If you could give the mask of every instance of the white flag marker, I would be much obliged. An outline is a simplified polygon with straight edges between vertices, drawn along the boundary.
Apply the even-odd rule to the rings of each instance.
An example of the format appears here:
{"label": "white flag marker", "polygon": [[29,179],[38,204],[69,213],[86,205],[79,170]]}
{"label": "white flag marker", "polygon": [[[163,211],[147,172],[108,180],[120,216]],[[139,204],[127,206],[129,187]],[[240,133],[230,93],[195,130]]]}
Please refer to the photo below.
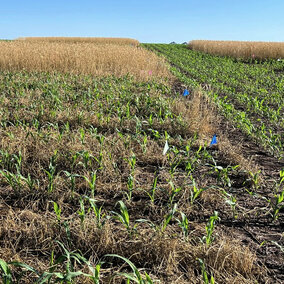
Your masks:
{"label": "white flag marker", "polygon": [[163,155],[167,155],[166,154],[169,149],[169,146],[167,141],[167,139],[164,147],[163,154]]}

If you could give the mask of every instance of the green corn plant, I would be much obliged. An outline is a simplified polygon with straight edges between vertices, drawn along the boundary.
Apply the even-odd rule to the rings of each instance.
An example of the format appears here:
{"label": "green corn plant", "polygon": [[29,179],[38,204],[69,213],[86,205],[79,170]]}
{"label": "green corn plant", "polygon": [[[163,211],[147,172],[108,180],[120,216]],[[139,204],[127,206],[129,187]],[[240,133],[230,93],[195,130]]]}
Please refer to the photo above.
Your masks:
{"label": "green corn plant", "polygon": [[105,138],[105,136],[101,134],[97,135],[96,134],[96,139],[97,139],[101,147],[102,148],[104,144]]}
{"label": "green corn plant", "polygon": [[161,226],[161,233],[163,233],[168,225],[169,223],[172,219],[177,210],[177,204],[175,203],[173,207],[169,213],[169,214],[166,215]]}
{"label": "green corn plant", "polygon": [[13,160],[15,161],[15,165],[17,173],[19,174],[21,173],[22,161],[22,155],[20,151],[18,154],[19,155],[13,154]]}
{"label": "green corn plant", "polygon": [[131,235],[133,230],[132,229],[130,225],[129,213],[128,212],[127,208],[123,202],[124,201],[118,201],[120,208],[120,213],[119,213],[112,211],[112,212],[115,216],[113,218],[120,221],[122,224],[127,230],[130,235]]}
{"label": "green corn plant", "polygon": [[13,277],[11,268],[9,266],[13,265],[14,266],[25,270],[25,271],[34,273],[39,276],[39,272],[37,270],[30,266],[24,263],[20,262],[13,261],[8,263],[1,259],[0,260],[0,271],[2,271],[1,275],[1,279],[3,280],[2,284],[8,284],[21,283],[20,281],[22,277],[24,274],[24,272],[23,272],[17,276],[16,281],[16,282],[13,281]]}
{"label": "green corn plant", "polygon": [[280,192],[282,187],[283,189],[284,181],[284,169],[282,170],[280,170],[279,175],[279,180],[277,181],[275,181],[274,191],[276,194],[279,193],[279,190]]}
{"label": "green corn plant", "polygon": [[216,174],[217,172],[217,178],[218,182],[223,182],[221,183],[225,186],[231,187],[231,181],[229,177],[229,173],[232,171],[233,171],[239,167],[239,165],[233,166],[229,166],[225,168],[221,166],[218,166],[215,160],[213,158],[213,163],[215,164],[206,164],[209,165],[213,169]]}
{"label": "green corn plant", "polygon": [[129,201],[130,199],[131,201],[132,195],[132,194],[134,187],[134,178],[131,174],[130,176],[129,174],[127,182],[128,193],[126,193],[126,195]]}
{"label": "green corn plant", "polygon": [[143,153],[145,154],[147,151],[147,145],[148,139],[146,133],[144,133],[143,140],[141,144],[140,143]]}
{"label": "green corn plant", "polygon": [[181,219],[181,220],[177,218],[176,219],[180,228],[182,229],[183,235],[186,241],[188,241],[189,229],[189,222],[187,217],[184,213],[180,211]]}
{"label": "green corn plant", "polygon": [[131,157],[129,159],[125,159],[127,160],[130,167],[130,174],[129,174],[127,183],[128,193],[126,193],[128,200],[131,200],[132,196],[132,193],[134,189],[135,181],[135,173],[136,157],[134,153],[133,153]]}
{"label": "green corn plant", "polygon": [[146,191],[146,192],[150,198],[151,202],[154,203],[155,199],[155,194],[157,187],[157,183],[158,177],[155,172],[155,175],[151,190],[151,192],[150,193]]}
{"label": "green corn plant", "polygon": [[273,215],[272,213],[273,220],[277,220],[279,216],[279,213],[282,208],[284,208],[284,188],[282,191],[274,195],[274,203],[272,200],[270,203],[273,209]]}
{"label": "green corn plant", "polygon": [[4,177],[5,180],[11,187],[15,192],[15,193],[19,193],[20,190],[22,186],[21,183],[21,176],[19,174],[15,174],[6,170],[0,170],[0,175]]}
{"label": "green corn plant", "polygon": [[[79,276],[84,276],[89,278],[94,284],[99,284],[100,273],[100,269],[102,262],[96,265],[96,268],[93,268],[89,261],[86,260],[80,253],[74,252],[69,252],[61,242],[56,241],[62,249],[64,253],[54,261],[54,258],[52,254],[51,261],[51,265],[49,271],[42,273],[37,281],[38,284],[51,283],[58,283],[56,282],[65,283],[73,283],[73,279]],[[81,264],[87,264],[89,269],[93,274],[88,274],[81,271],[74,271],[74,267],[76,263]],[[63,266],[65,264],[65,272],[56,272],[55,270],[57,266]],[[50,281],[54,280],[54,282]]]}
{"label": "green corn plant", "polygon": [[84,228],[84,223],[86,214],[85,210],[84,201],[82,197],[80,197],[79,201],[80,205],[80,209],[77,212],[79,215],[81,223],[81,227]]}
{"label": "green corn plant", "polygon": [[153,114],[151,113],[148,119],[148,123],[151,128],[153,125]]}
{"label": "green corn plant", "polygon": [[56,202],[53,202],[55,214],[56,214],[58,223],[60,223],[61,219],[61,210],[59,206]]}
{"label": "green corn plant", "polygon": [[279,171],[281,172],[279,173],[280,177],[279,185],[283,185],[281,184],[284,183],[284,169]]}
{"label": "green corn plant", "polygon": [[233,218],[236,219],[237,219],[238,214],[237,213],[236,209],[237,201],[236,197],[235,197],[231,194],[230,194],[223,189],[222,188],[222,192],[225,198],[225,202],[230,205],[233,213]]}
{"label": "green corn plant", "polygon": [[106,220],[104,219],[105,215],[105,213],[102,214],[102,205],[99,209],[96,204],[97,200],[89,198],[90,197],[84,197],[89,201],[91,208],[90,207],[89,212],[92,208],[94,215],[95,213],[97,227],[101,230],[104,225]]}
{"label": "green corn plant", "polygon": [[8,263],[1,259],[0,260],[0,267],[2,272],[1,274],[1,278],[3,282],[1,283],[6,284],[12,284],[13,282],[12,273],[10,268],[9,267]]}
{"label": "green corn plant", "polygon": [[31,192],[35,187],[37,185],[38,188],[39,186],[39,180],[37,179],[33,179],[29,173],[28,172],[28,176],[26,177],[25,177],[21,175],[20,176],[21,179],[25,182],[28,187]]}
{"label": "green corn plant", "polygon": [[187,176],[188,176],[193,172],[195,167],[194,166],[195,162],[196,164],[197,158],[193,159],[193,160],[190,158],[188,158],[186,162],[186,166]]}
{"label": "green corn plant", "polygon": [[85,134],[86,136],[85,131],[82,127],[80,130],[80,136],[81,144],[85,144]]}
{"label": "green corn plant", "polygon": [[80,152],[76,152],[74,155],[73,154],[71,159],[72,161],[71,166],[72,172],[76,164],[77,160],[80,155]]}
{"label": "green corn plant", "polygon": [[104,169],[103,168],[103,152],[101,147],[101,150],[100,150],[98,158],[96,157],[93,158],[97,161],[97,162],[99,166],[98,170]]}
{"label": "green corn plant", "polygon": [[83,159],[83,162],[79,161],[78,165],[82,165],[85,169],[87,169],[92,166],[92,160],[93,156],[87,151],[77,151],[72,157],[72,170],[73,170],[77,160],[79,156]]}
{"label": "green corn plant", "polygon": [[91,177],[90,179],[86,176],[82,176],[86,181],[87,182],[89,187],[91,191],[91,198],[94,198],[95,193],[96,189],[96,183],[97,175],[96,171],[91,173]]}
{"label": "green corn plant", "polygon": [[159,140],[161,137],[161,135],[158,130],[150,129],[148,130],[151,131],[152,134],[156,140]]}
{"label": "green corn plant", "polygon": [[278,219],[280,210],[283,208],[284,208],[284,188],[283,191],[277,193],[273,195],[273,198],[268,198],[264,196],[261,196],[261,198],[267,201],[272,210],[272,213],[270,213],[274,221],[275,221]]}
{"label": "green corn plant", "polygon": [[170,206],[171,204],[172,206],[172,202],[173,203],[176,196],[182,189],[181,187],[177,187],[177,188],[175,187],[172,181],[168,181],[169,184],[171,189],[169,195]]}
{"label": "green corn plant", "polygon": [[48,177],[49,184],[48,185],[48,193],[51,193],[53,191],[54,187],[54,182],[56,169],[55,162],[56,164],[57,152],[56,150],[55,153],[52,157],[49,164],[49,168],[48,170],[44,170]]}
{"label": "green corn plant", "polygon": [[128,149],[130,142],[131,137],[128,135],[126,135],[126,138],[123,134],[123,133],[116,128],[116,131],[119,137],[120,137],[124,144],[125,149]]}
{"label": "green corn plant", "polygon": [[210,278],[210,283],[209,280],[208,276],[205,266],[204,261],[202,259],[198,259],[200,265],[203,278],[203,282],[206,284],[214,284],[215,282],[214,278],[212,275]]}
{"label": "green corn plant", "polygon": [[134,117],[136,124],[135,131],[135,135],[138,136],[141,134],[142,128],[142,123],[140,119],[135,115]]}
{"label": "green corn plant", "polygon": [[190,191],[191,195],[190,198],[191,204],[191,206],[194,202],[200,195],[205,189],[204,188],[200,189],[197,188],[196,183],[192,176],[190,177],[192,181],[192,190]]}
{"label": "green corn plant", "polygon": [[109,257],[122,259],[124,261],[129,265],[133,272],[134,273],[121,273],[123,272],[115,273],[115,275],[113,277],[117,276],[121,276],[126,278],[127,279],[127,283],[131,283],[129,282],[132,281],[135,283],[142,284],[153,284],[154,282],[146,272],[145,272],[144,276],[143,276],[134,264],[128,259],[124,257],[114,254],[108,254],[103,257]]}
{"label": "green corn plant", "polygon": [[206,225],[205,230],[206,228],[206,236],[203,237],[203,241],[204,239],[207,246],[208,247],[210,246],[213,240],[212,234],[213,234],[214,229],[216,221],[220,220],[220,218],[218,216],[218,212],[216,211],[214,211],[214,215],[212,215],[209,219],[209,220]]}
{"label": "green corn plant", "polygon": [[[170,166],[169,172],[172,178],[173,178],[175,172],[178,166],[180,165],[181,161],[181,159],[176,155],[180,152],[174,147],[172,147],[172,152],[174,152],[176,156],[175,156],[173,160],[172,158],[169,162]],[[170,159],[170,155],[167,155],[168,159]]]}
{"label": "green corn plant", "polygon": [[71,183],[71,188],[72,198],[74,197],[75,187],[76,178],[79,177],[80,177],[80,175],[68,172],[69,171],[63,171],[63,172],[70,181]]}
{"label": "green corn plant", "polygon": [[[260,185],[259,184],[260,177],[261,173],[260,169],[258,172],[254,173],[250,171],[248,171],[249,176],[250,176],[248,180],[246,180],[251,183],[253,188],[256,190],[258,189]],[[244,182],[245,184],[246,182],[246,181]]]}
{"label": "green corn plant", "polygon": [[83,164],[86,170],[87,169],[88,169],[90,165],[91,168],[92,160],[92,156],[88,151],[84,151],[80,153],[82,154],[81,155],[83,159]]}

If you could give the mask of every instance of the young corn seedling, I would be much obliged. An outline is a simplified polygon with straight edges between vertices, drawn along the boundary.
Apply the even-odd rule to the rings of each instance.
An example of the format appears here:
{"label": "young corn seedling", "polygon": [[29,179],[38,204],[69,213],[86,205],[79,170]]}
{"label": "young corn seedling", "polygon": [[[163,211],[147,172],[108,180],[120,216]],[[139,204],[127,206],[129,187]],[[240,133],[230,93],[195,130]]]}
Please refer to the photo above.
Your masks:
{"label": "young corn seedling", "polygon": [[80,130],[80,136],[81,144],[83,144],[84,146],[85,142],[85,134],[86,136],[85,131],[82,127]]}
{"label": "young corn seedling", "polygon": [[203,280],[204,284],[214,284],[215,282],[214,278],[212,275],[210,278],[210,283],[209,280],[208,276],[205,266],[204,261],[202,259],[198,259],[200,265],[203,278]]}
{"label": "young corn seedling", "polygon": [[222,192],[225,198],[225,202],[231,206],[233,217],[233,219],[237,219],[238,215],[236,208],[237,203],[237,199],[231,194],[230,194],[223,189]]}
{"label": "young corn seedling", "polygon": [[115,216],[113,218],[120,221],[122,224],[127,230],[130,235],[132,234],[132,228],[130,227],[130,223],[129,214],[127,208],[123,202],[124,201],[118,201],[120,208],[120,213],[119,213],[112,211],[112,212]]}
{"label": "young corn seedling", "polygon": [[214,211],[214,215],[213,215],[210,217],[208,222],[205,228],[206,230],[206,236],[203,237],[203,239],[205,242],[207,247],[209,247],[211,244],[213,240],[213,236],[212,236],[214,229],[216,221],[220,220],[220,218],[218,216],[218,212],[216,211]]}
{"label": "young corn seedling", "polygon": [[22,186],[21,183],[21,176],[19,174],[15,174],[6,170],[0,170],[0,175],[4,177],[5,181],[9,184],[14,191],[15,193],[19,193],[20,190]]}
{"label": "young corn seedling", "polygon": [[171,188],[171,190],[169,196],[169,198],[170,204],[171,206],[174,201],[174,199],[178,193],[183,189],[180,187],[175,188],[175,187],[172,181],[168,181]]}
{"label": "young corn seedling", "polygon": [[13,159],[11,160],[14,160],[17,173],[19,174],[21,173],[22,161],[22,155],[20,151],[18,154],[19,155],[14,154],[12,155]]}
{"label": "young corn seedling", "polygon": [[70,181],[71,183],[71,188],[72,198],[74,198],[75,186],[76,178],[79,177],[80,177],[80,175],[68,172],[69,171],[63,171],[63,172]]}
{"label": "young corn seedling", "polygon": [[144,133],[143,139],[141,143],[140,139],[138,139],[138,143],[140,144],[142,151],[144,154],[147,152],[147,141],[148,141],[146,133]]}
{"label": "young corn seedling", "polygon": [[155,199],[155,194],[157,187],[158,174],[157,176],[155,172],[155,177],[153,182],[151,191],[150,193],[146,191],[146,192],[150,198],[151,202],[154,203]]}
{"label": "young corn seedling", "polygon": [[177,204],[175,203],[173,207],[169,213],[170,214],[166,215],[161,226],[161,233],[163,233],[168,225],[169,223],[172,219],[177,210]]}
{"label": "young corn seedling", "polygon": [[272,216],[274,221],[278,219],[280,210],[283,208],[284,208],[284,188],[282,191],[274,195],[274,201],[270,201],[271,207],[272,205],[273,212]]}
{"label": "young corn seedling", "polygon": [[1,283],[6,284],[12,284],[13,282],[12,272],[8,264],[8,263],[1,259],[0,260],[0,267],[2,272],[1,274],[1,278],[3,282]]}
{"label": "young corn seedling", "polygon": [[189,222],[187,216],[182,212],[180,212],[181,218],[181,220],[177,218],[176,219],[180,228],[182,229],[183,235],[185,240],[188,241],[189,229]]}
{"label": "young corn seedling", "polygon": [[148,119],[148,123],[151,128],[153,125],[153,114],[151,113]]}
{"label": "young corn seedling", "polygon": [[57,152],[55,152],[55,153],[52,157],[49,164],[49,168],[48,170],[44,170],[48,177],[49,184],[48,185],[48,193],[51,193],[53,191],[54,187],[54,183],[56,168],[55,164],[57,156]]}
{"label": "young corn seedling", "polygon": [[60,223],[61,219],[61,209],[57,203],[55,202],[53,202],[54,208],[55,213],[57,218],[57,222]]}
{"label": "young corn seedling", "polygon": [[284,169],[282,170],[280,170],[279,175],[279,179],[278,183],[276,180],[275,183],[274,190],[275,194],[279,193],[281,190],[282,187],[284,189],[283,187],[284,183]]}
{"label": "young corn seedling", "polygon": [[204,188],[200,189],[197,188],[196,183],[192,176],[190,177],[192,181],[192,190],[190,191],[191,195],[190,198],[191,202],[191,206],[194,202],[200,195],[205,189]]}
{"label": "young corn seedling", "polygon": [[[255,189],[253,190],[257,190],[258,189],[260,185],[259,186],[259,182],[261,171],[259,171],[255,173],[254,173],[250,171],[248,171],[248,173],[250,177],[247,181],[251,183],[253,188]],[[245,181],[244,183],[246,183]]]}
{"label": "young corn seedling", "polygon": [[78,212],[80,218],[81,224],[82,229],[84,229],[84,223],[86,214],[85,210],[84,201],[82,197],[81,196],[79,201],[80,205],[80,210],[77,211],[77,214]]}
{"label": "young corn seedling", "polygon": [[31,272],[36,274],[39,275],[39,273],[37,270],[30,266],[24,263],[15,261],[11,262],[8,263],[1,259],[0,260],[0,271],[2,271],[1,275],[1,279],[3,280],[2,284],[8,284],[21,283],[20,281],[23,276],[25,272],[22,272],[16,276],[16,282],[14,282],[13,278],[12,271],[9,266],[10,265],[23,269],[27,272]]}
{"label": "young corn seedling", "polygon": [[216,174],[217,172],[217,178],[218,182],[221,182],[223,186],[226,186],[231,187],[231,181],[229,175],[229,173],[239,167],[239,165],[233,166],[229,166],[225,168],[222,167],[217,165],[215,160],[213,160],[214,164],[215,165],[210,164],[210,165],[214,170]]}
{"label": "young corn seedling", "polygon": [[94,158],[97,162],[99,166],[98,170],[104,169],[103,168],[103,152],[101,147],[101,150],[100,150],[98,158],[94,157]]}
{"label": "young corn seedling", "polygon": [[281,169],[279,176],[280,174],[280,178],[279,185],[283,185],[281,184],[284,183],[284,168],[282,171]]}
{"label": "young corn seedling", "polygon": [[114,254],[108,254],[103,257],[113,257],[121,259],[127,263],[130,267],[132,269],[133,273],[121,273],[123,272],[115,273],[115,275],[111,278],[113,278],[116,276],[121,276],[126,278],[127,280],[126,284],[127,283],[133,283],[129,281],[133,281],[134,283],[143,284],[153,284],[154,282],[146,272],[144,273],[146,274],[142,275],[135,265],[128,259],[124,257]]}
{"label": "young corn seedling", "polygon": [[[89,261],[88,261],[79,253],[73,252],[69,252],[61,242],[56,241],[63,250],[64,252],[55,262],[52,255],[50,268],[48,272],[44,272],[36,282],[41,284],[48,283],[73,283],[73,281],[76,277],[83,276],[89,278],[94,284],[99,284],[100,273],[99,274],[102,263],[97,264],[95,270],[92,266]],[[75,264],[86,264],[92,273],[93,274],[88,274],[81,271],[74,271]],[[65,263],[65,272],[56,272],[55,270],[57,266],[62,267]]]}
{"label": "young corn seedling", "polygon": [[31,192],[35,187],[37,185],[38,188],[39,186],[39,180],[37,179],[33,179],[29,173],[28,172],[28,176],[27,178],[21,175],[20,174],[21,179],[25,182],[28,187]]}
{"label": "young corn seedling", "polygon": [[131,157],[128,159],[127,160],[130,167],[130,176],[129,174],[127,183],[128,193],[126,193],[128,200],[131,200],[132,196],[132,193],[134,189],[135,181],[135,173],[136,157],[134,153],[133,153]]}
{"label": "young corn seedling", "polygon": [[96,222],[98,229],[102,229],[106,221],[104,218],[105,217],[105,213],[102,213],[102,206],[99,208],[96,204],[97,200],[88,197],[84,197],[89,201],[91,207],[88,211],[89,213],[92,208],[94,215],[95,213],[96,221]]}
{"label": "young corn seedling", "polygon": [[91,173],[91,177],[90,179],[86,176],[82,176],[86,181],[87,182],[89,187],[91,191],[91,198],[94,198],[96,187],[96,183],[97,175],[96,171]]}
{"label": "young corn seedling", "polygon": [[284,209],[284,188],[281,192],[280,188],[282,183],[283,183],[283,179],[281,175],[282,174],[282,170],[280,173],[280,180],[278,184],[277,183],[275,187],[276,189],[276,193],[274,193],[273,198],[268,198],[264,196],[260,196],[263,197],[261,198],[267,201],[270,206],[272,210],[272,216],[274,221],[278,220],[280,209],[281,211],[283,207]]}
{"label": "young corn seedling", "polygon": [[172,178],[173,178],[175,172],[177,168],[181,162],[181,160],[179,156],[178,157],[179,151],[176,147],[172,147],[172,151],[175,155],[176,156],[172,159],[169,154],[168,156],[167,154],[167,156],[170,161],[169,162],[170,166],[170,170],[169,171]]}

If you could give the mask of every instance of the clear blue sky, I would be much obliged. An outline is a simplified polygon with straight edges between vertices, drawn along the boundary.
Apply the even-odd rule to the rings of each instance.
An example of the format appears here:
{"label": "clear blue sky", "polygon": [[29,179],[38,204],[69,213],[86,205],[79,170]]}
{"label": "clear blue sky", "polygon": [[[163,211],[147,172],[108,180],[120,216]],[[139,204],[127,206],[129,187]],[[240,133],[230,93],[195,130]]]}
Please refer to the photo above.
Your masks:
{"label": "clear blue sky", "polygon": [[12,39],[27,36],[81,36],[128,37],[137,39],[141,42],[163,42],[167,43],[172,41],[181,42],[197,39],[273,41],[284,41],[284,0],[148,0],[75,0],[0,0],[0,38]]}

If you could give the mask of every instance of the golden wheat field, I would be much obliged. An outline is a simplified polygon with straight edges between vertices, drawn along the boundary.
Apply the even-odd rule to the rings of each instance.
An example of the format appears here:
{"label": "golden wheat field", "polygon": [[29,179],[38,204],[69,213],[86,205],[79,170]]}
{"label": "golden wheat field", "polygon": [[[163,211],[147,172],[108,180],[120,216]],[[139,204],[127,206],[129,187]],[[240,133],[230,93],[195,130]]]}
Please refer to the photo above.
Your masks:
{"label": "golden wheat field", "polygon": [[247,58],[258,59],[266,59],[270,58],[273,59],[284,58],[284,42],[265,42],[243,41],[225,41],[197,40],[193,40],[189,42],[188,47],[191,49],[208,53],[216,55],[225,56],[230,56],[238,58],[242,58],[249,59]]}
{"label": "golden wheat field", "polygon": [[131,45],[122,45],[114,43],[110,43],[95,45],[90,41],[77,43],[66,41],[53,42],[36,40],[34,41],[22,41],[0,42],[0,70],[17,71],[23,70],[30,71],[57,71],[65,73],[79,73],[100,76],[114,75],[120,77],[129,74],[133,75],[136,79],[144,79],[152,76],[159,77],[164,77],[170,75],[165,63],[165,61],[154,54],[142,48]]}
{"label": "golden wheat field", "polygon": [[74,43],[83,43],[104,44],[108,44],[127,45],[139,46],[139,41],[134,39],[127,38],[123,38],[93,37],[22,37],[17,39],[17,40],[33,42],[53,42]]}

